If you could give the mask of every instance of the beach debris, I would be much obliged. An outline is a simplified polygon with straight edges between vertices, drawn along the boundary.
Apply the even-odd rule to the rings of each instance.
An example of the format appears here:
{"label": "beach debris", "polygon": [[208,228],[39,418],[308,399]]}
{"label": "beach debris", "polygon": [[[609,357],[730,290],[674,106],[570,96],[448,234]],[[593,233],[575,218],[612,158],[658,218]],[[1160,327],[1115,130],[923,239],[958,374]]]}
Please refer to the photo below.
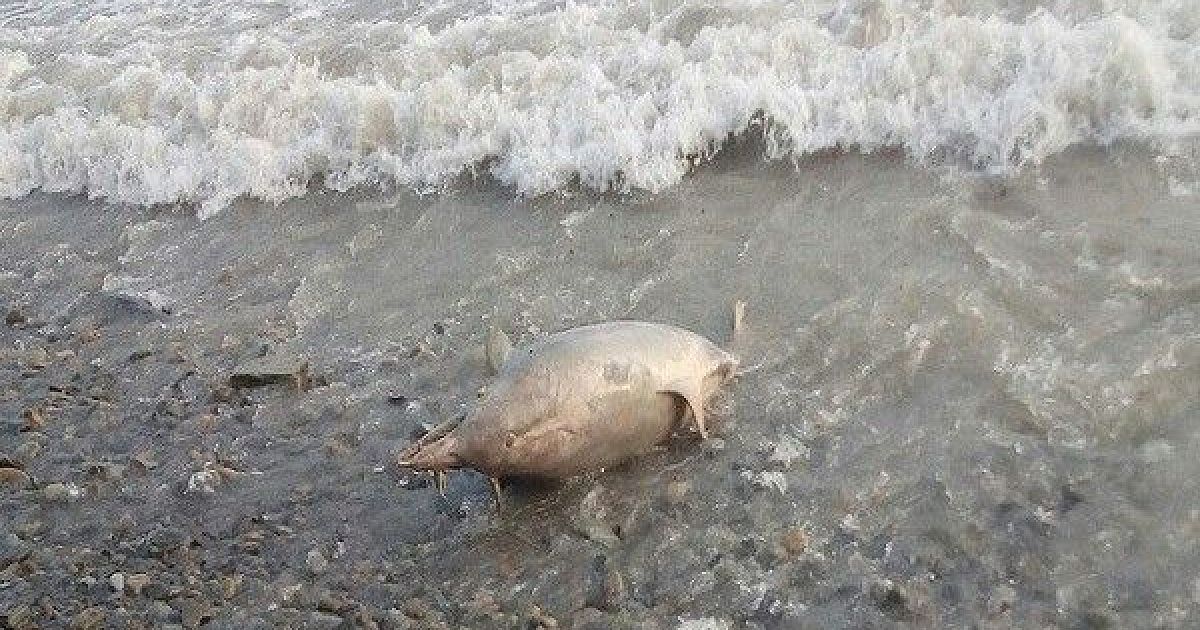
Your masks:
{"label": "beach debris", "polygon": [[689,426],[704,438],[708,436],[705,405],[721,385],[733,378],[738,359],[697,334],[670,325],[633,321],[618,321],[580,327],[555,334],[514,352],[472,412],[464,420],[440,426],[397,457],[400,466],[437,473],[468,466],[495,478],[518,475],[558,479],[608,466],[650,450],[682,426]]}
{"label": "beach debris", "polygon": [[250,388],[274,385],[284,385],[300,391],[306,391],[312,383],[308,362],[300,358],[286,354],[276,354],[253,359],[237,367],[230,376],[230,385],[235,388]]}
{"label": "beach debris", "polygon": [[739,299],[734,302],[732,312],[732,330],[735,335],[739,333],[743,330],[744,326],[746,303],[745,301]]}

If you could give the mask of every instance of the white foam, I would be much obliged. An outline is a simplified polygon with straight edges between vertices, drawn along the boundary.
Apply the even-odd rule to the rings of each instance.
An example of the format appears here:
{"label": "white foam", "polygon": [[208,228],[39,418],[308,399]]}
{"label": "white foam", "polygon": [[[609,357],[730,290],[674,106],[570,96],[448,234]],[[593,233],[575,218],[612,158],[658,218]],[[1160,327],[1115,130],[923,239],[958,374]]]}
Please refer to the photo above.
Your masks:
{"label": "white foam", "polygon": [[707,618],[697,618],[693,619],[681,618],[676,630],[727,630],[732,627],[732,623],[726,620],[709,617]]}
{"label": "white foam", "polygon": [[838,147],[900,147],[919,162],[961,161],[983,170],[1005,172],[1039,161],[1073,143],[1132,138],[1174,138],[1200,130],[1200,21],[1194,0],[1105,1],[1108,13],[1096,13],[1091,2],[1058,2],[1053,10],[968,12],[958,2],[925,6],[894,0],[849,0],[830,6],[783,2],[616,2],[549,6],[544,3],[427,3],[418,9],[347,2],[338,11],[320,9],[322,3],[263,4],[222,0],[47,3],[38,13],[0,23],[0,196],[18,197],[36,190],[70,192],[139,204],[197,201],[209,212],[242,195],[276,202],[304,194],[315,177],[332,189],[386,181],[428,190],[467,172],[483,172],[525,194],[540,194],[578,182],[593,188],[664,190],[685,176],[697,156],[710,156],[731,134],[764,133],[767,157],[782,158]]}

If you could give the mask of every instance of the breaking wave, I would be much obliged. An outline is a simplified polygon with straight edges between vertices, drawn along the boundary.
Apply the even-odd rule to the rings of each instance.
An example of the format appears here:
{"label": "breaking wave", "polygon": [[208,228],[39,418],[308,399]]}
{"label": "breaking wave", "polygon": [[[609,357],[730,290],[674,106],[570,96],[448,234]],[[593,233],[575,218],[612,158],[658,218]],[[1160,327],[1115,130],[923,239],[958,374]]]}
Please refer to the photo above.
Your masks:
{"label": "breaking wave", "polygon": [[75,193],[135,204],[195,202],[211,213],[241,195],[276,202],[304,194],[316,182],[336,190],[369,183],[434,189],[465,173],[486,174],[524,194],[535,195],[578,184],[598,190],[662,190],[680,181],[698,160],[714,155],[732,135],[762,133],[765,158],[781,159],[833,148],[899,147],[920,163],[953,163],[995,173],[1012,172],[1077,143],[1104,143],[1127,138],[1167,140],[1200,131],[1200,9],[1193,0],[1075,0],[1040,6],[853,0],[831,3],[668,1],[564,3],[506,2],[374,6],[366,2],[92,0],[16,5],[0,11],[0,195],[13,199],[36,190]]}

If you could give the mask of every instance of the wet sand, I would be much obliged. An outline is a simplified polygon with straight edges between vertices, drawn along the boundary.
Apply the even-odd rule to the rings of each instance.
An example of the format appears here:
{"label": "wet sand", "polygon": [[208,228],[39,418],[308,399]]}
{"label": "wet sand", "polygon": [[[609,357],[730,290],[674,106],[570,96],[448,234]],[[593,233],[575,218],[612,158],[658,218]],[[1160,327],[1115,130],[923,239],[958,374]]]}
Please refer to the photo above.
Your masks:
{"label": "wet sand", "polygon": [[[0,205],[0,419],[0,610],[9,626],[406,627],[785,628],[862,627],[1191,627],[1200,622],[1200,463],[1190,455],[1200,446],[1200,235],[1194,145],[1172,156],[1129,147],[1071,151],[1012,181],[937,175],[890,155],[821,155],[787,167],[732,152],[663,195],[623,197],[580,194],[523,201],[490,185],[465,185],[441,195],[317,193],[277,206],[245,201],[204,222],[179,207],[143,209],[40,194]],[[453,474],[447,497],[439,498],[428,477],[395,470],[390,457],[428,426],[463,413],[489,378],[482,348],[489,324],[504,328],[518,345],[572,325],[617,318],[669,321],[722,341],[751,368],[717,404],[715,440],[682,439],[618,469],[557,484],[510,483],[502,512],[493,510],[486,480],[472,473]],[[231,387],[237,367],[265,355],[289,369],[307,362],[308,386]],[[747,331],[730,341],[729,310],[735,298],[748,302]]]}

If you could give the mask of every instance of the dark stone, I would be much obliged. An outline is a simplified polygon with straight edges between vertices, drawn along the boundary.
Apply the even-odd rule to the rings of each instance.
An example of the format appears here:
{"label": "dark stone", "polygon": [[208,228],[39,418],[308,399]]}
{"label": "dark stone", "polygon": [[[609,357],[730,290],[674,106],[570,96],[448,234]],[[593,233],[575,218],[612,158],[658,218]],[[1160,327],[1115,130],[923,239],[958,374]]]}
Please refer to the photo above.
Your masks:
{"label": "dark stone", "polygon": [[607,556],[602,554],[596,556],[590,571],[588,582],[587,605],[593,608],[604,611],[618,611],[626,594],[626,590],[623,577]]}
{"label": "dark stone", "polygon": [[611,615],[594,608],[589,607],[576,612],[572,620],[571,627],[583,630],[604,630],[615,627],[614,621]]}
{"label": "dark stone", "polygon": [[147,547],[147,551],[152,555],[158,556],[166,554],[190,542],[191,538],[184,530],[176,527],[158,527],[149,534],[146,539]]}
{"label": "dark stone", "polygon": [[85,462],[84,469],[90,476],[107,481],[111,481],[119,479],[125,474],[125,467],[116,463],[100,461]]}
{"label": "dark stone", "polygon": [[316,629],[322,629],[333,630],[344,627],[350,628],[354,626],[346,622],[340,616],[318,611],[310,612],[307,620],[306,627]]}
{"label": "dark stone", "polygon": [[0,538],[0,572],[13,564],[20,562],[31,555],[31,548],[29,544],[23,541],[15,534],[10,533]]}
{"label": "dark stone", "polygon": [[32,630],[39,627],[37,622],[39,615],[33,607],[28,605],[20,604],[9,609],[4,617],[7,628],[11,628],[15,630]]}
{"label": "dark stone", "polygon": [[407,599],[404,603],[400,611],[406,616],[412,619],[419,620],[433,619],[436,615],[436,612],[426,600],[416,597]]}
{"label": "dark stone", "polygon": [[147,611],[152,618],[160,624],[170,623],[178,620],[178,615],[177,611],[165,602],[156,600],[147,605]]}
{"label": "dark stone", "polygon": [[7,488],[16,491],[22,490],[29,487],[31,480],[28,474],[20,468],[5,466],[0,466],[0,487]]}
{"label": "dark stone", "polygon": [[300,391],[306,391],[311,385],[308,363],[300,358],[283,355],[273,355],[246,362],[237,368],[230,377],[230,385],[235,388],[249,388],[273,385],[286,385]]}
{"label": "dark stone", "polygon": [[1089,630],[1104,630],[1116,627],[1117,623],[1115,616],[1111,611],[1103,610],[1094,610],[1092,611],[1086,611],[1080,614],[1077,627]]}
{"label": "dark stone", "polygon": [[26,315],[20,310],[16,308],[11,308],[7,313],[5,317],[5,324],[11,327],[19,327],[25,324],[28,320]]}
{"label": "dark stone", "polygon": [[871,598],[879,609],[893,619],[899,621],[908,621],[914,619],[915,613],[909,596],[904,589],[888,580],[881,580],[871,584],[869,591]]}
{"label": "dark stone", "polygon": [[76,614],[72,619],[69,626],[73,630],[94,630],[105,626],[107,618],[107,614],[105,610],[98,606],[93,606],[85,609]]}
{"label": "dark stone", "polygon": [[131,353],[127,359],[128,363],[135,363],[152,356],[157,352],[151,349],[140,349]]}
{"label": "dark stone", "polygon": [[786,602],[777,591],[769,591],[762,598],[757,608],[751,616],[751,619],[759,620],[770,625],[778,625],[787,608]]}
{"label": "dark stone", "polygon": [[338,614],[342,614],[349,611],[355,607],[355,602],[342,593],[333,591],[324,590],[318,594],[317,601],[317,610],[324,612]]}
{"label": "dark stone", "polygon": [[169,586],[157,580],[152,580],[145,584],[142,590],[145,596],[153,600],[159,600],[161,601],[170,599],[175,596],[178,589]]}
{"label": "dark stone", "polygon": [[207,601],[197,597],[185,597],[176,599],[172,602],[172,606],[179,611],[180,617],[185,628],[194,628],[198,627],[213,617],[213,610],[211,605]]}
{"label": "dark stone", "polygon": [[1061,495],[1058,507],[1060,512],[1065,513],[1069,511],[1081,503],[1085,502],[1085,497],[1068,484],[1064,484],[1061,489]]}

